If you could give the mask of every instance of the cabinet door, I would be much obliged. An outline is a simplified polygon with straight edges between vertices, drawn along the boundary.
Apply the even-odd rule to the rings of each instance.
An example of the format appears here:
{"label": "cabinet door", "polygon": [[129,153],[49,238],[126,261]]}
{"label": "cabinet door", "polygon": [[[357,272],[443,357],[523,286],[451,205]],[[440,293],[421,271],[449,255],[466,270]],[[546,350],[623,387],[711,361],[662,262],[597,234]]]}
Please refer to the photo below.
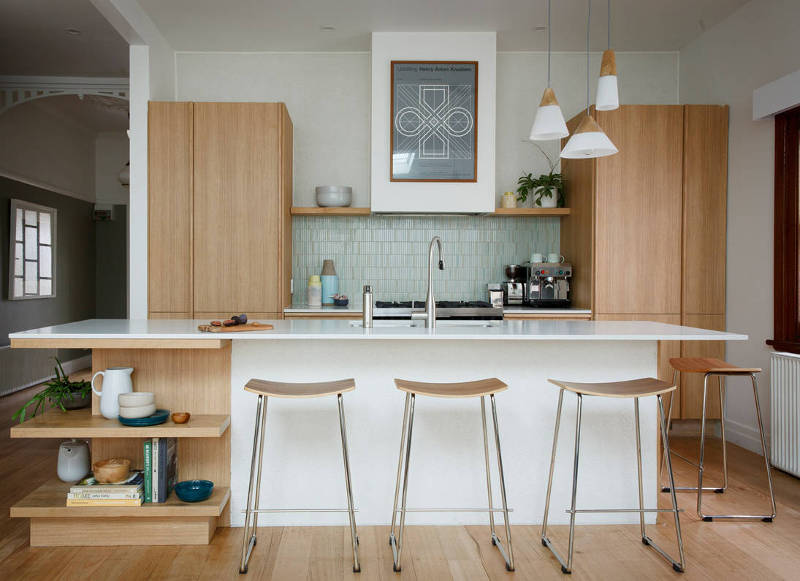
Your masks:
{"label": "cabinet door", "polygon": [[[681,405],[681,418],[686,419],[699,419],[702,415],[703,385],[703,374],[693,373],[687,373],[682,376]],[[684,341],[681,345],[681,357],[717,358],[725,360],[725,343],[721,341]],[[683,325],[687,326],[721,331],[725,330],[725,315],[684,315],[683,320]],[[709,380],[709,386],[706,418],[720,418],[720,403],[717,386],[717,379],[713,378]],[[735,382],[743,380],[734,378],[727,380]]]}
{"label": "cabinet door", "polygon": [[283,306],[280,294],[281,243],[280,239],[281,193],[279,189],[280,157],[279,122],[279,103],[196,103],[194,111],[195,159],[194,184],[194,312],[280,312]]}
{"label": "cabinet door", "polygon": [[193,103],[165,102],[150,102],[148,112],[148,310],[151,318],[163,318],[163,314],[169,313],[176,317],[191,318],[192,306],[192,117]]}
{"label": "cabinet door", "polygon": [[728,107],[711,105],[686,105],[684,111],[684,173],[683,188],[684,194],[683,239],[683,309],[685,314],[725,314],[727,158],[728,136]]}
{"label": "cabinet door", "polygon": [[616,111],[596,113],[598,122],[618,148],[620,153],[598,159],[596,169],[596,183],[595,312],[603,313],[681,314],[681,254],[683,110],[682,106],[624,106]]}

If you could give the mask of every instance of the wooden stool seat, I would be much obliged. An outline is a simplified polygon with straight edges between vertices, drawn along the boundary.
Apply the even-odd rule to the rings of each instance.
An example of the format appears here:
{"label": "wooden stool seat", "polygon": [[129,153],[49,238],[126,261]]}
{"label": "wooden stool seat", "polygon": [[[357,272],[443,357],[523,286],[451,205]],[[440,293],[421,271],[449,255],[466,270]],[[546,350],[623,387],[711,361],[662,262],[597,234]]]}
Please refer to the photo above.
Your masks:
{"label": "wooden stool seat", "polygon": [[394,378],[397,389],[409,393],[418,394],[436,397],[455,398],[474,397],[490,395],[504,391],[508,386],[498,378],[489,378],[475,381],[451,383],[430,383],[405,380]]}
{"label": "wooden stool seat", "polygon": [[670,358],[670,365],[676,370],[681,372],[696,373],[704,373],[727,374],[731,375],[736,374],[745,374],[758,373],[762,371],[760,368],[742,368],[716,358],[684,358]]}
{"label": "wooden stool seat", "polygon": [[355,390],[355,380],[351,378],[325,382],[301,383],[268,381],[254,378],[245,385],[244,390],[263,396],[285,398],[311,398],[344,393]]}
{"label": "wooden stool seat", "polygon": [[552,379],[548,379],[549,382],[569,391],[583,395],[620,398],[635,398],[659,395],[674,391],[676,386],[667,382],[652,378],[642,378],[633,380],[605,383],[592,383],[566,382]]}

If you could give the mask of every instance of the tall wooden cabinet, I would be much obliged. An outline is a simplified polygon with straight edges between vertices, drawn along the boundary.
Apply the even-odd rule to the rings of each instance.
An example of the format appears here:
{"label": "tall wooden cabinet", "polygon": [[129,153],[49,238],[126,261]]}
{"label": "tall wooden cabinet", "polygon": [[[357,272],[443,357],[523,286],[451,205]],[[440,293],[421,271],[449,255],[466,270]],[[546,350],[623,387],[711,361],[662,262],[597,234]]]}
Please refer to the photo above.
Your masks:
{"label": "tall wooden cabinet", "polygon": [[[717,329],[724,329],[725,255],[728,106],[649,106],[629,105],[614,111],[592,111],[598,122],[618,148],[619,154],[597,159],[562,161],[562,169],[572,213],[561,221],[561,251],[575,266],[573,301],[576,307],[591,308],[597,320],[645,320]],[[724,343],[661,342],[659,354],[659,377],[672,380],[669,358],[679,356],[724,356]],[[673,415],[678,418],[699,418],[702,402],[702,378],[683,378]],[[710,401],[710,418],[719,416],[719,401],[714,389]],[[568,123],[573,130],[582,118],[582,113]]]}
{"label": "tall wooden cabinet", "polygon": [[290,305],[291,253],[292,154],[292,124],[284,103],[197,103],[151,102],[149,110],[149,314],[151,318],[221,318],[241,311],[260,318],[282,318],[283,307]]}

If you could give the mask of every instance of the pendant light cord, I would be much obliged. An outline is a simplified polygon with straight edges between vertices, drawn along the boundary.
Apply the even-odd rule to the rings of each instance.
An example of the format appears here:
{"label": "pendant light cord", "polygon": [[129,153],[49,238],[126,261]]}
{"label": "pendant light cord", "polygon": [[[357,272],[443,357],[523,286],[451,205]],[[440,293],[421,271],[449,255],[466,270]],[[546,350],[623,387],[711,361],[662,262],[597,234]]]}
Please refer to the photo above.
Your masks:
{"label": "pendant light cord", "polygon": [[590,113],[590,75],[589,71],[590,65],[590,32],[591,10],[591,0],[587,1],[588,6],[587,13],[586,56],[586,63],[587,61],[586,70],[586,113],[588,117]]}
{"label": "pendant light cord", "polygon": [[547,87],[550,88],[551,86],[551,0],[548,0],[547,19],[548,43],[547,71]]}

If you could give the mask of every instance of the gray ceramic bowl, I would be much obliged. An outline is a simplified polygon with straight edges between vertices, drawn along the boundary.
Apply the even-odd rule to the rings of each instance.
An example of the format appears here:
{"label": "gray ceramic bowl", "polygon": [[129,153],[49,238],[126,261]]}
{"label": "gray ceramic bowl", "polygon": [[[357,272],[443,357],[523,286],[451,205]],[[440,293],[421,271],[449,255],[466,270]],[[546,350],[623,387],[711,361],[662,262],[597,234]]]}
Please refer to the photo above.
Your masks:
{"label": "gray ceramic bowl", "polygon": [[352,199],[352,187],[348,186],[319,186],[315,188],[316,194],[316,201],[318,206],[325,207],[343,207],[350,206]]}

